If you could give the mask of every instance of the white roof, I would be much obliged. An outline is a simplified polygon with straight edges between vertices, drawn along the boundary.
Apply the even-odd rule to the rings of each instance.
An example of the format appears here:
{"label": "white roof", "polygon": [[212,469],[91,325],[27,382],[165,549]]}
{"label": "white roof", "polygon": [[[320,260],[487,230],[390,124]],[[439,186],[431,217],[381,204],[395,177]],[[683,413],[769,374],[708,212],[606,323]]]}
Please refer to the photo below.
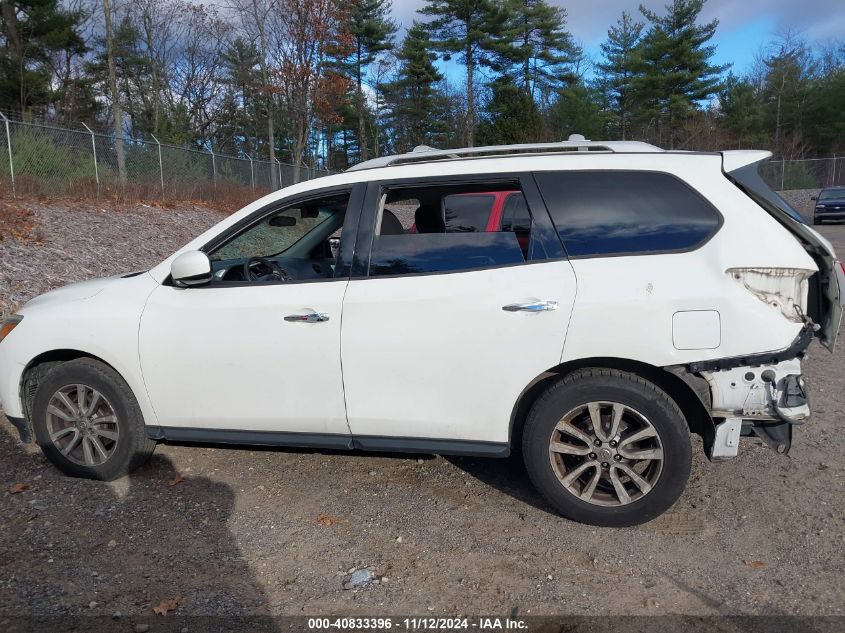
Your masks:
{"label": "white roof", "polygon": [[500,145],[440,150],[426,146],[419,146],[409,153],[376,158],[352,166],[346,171],[354,171],[385,167],[392,165],[449,160],[453,160],[539,154],[583,152],[628,153],[641,153],[664,152],[661,148],[640,141],[590,141],[572,135],[568,141],[548,143]]}

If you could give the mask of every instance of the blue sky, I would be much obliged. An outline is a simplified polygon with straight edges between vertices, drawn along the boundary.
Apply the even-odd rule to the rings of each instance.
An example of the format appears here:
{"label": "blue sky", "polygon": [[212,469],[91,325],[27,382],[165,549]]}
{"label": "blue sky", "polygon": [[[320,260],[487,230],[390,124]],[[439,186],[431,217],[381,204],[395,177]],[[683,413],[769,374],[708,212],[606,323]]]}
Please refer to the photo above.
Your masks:
{"label": "blue sky", "polygon": [[[713,42],[718,46],[714,61],[718,64],[732,64],[732,71],[740,75],[749,70],[758,52],[780,32],[790,29],[809,40],[824,43],[845,41],[845,0],[707,0],[701,19],[705,22],[718,17],[720,24]],[[590,57],[597,59],[600,54],[599,46],[606,36],[607,30],[625,10],[638,17],[639,0],[549,0],[552,4],[564,7],[568,14],[568,28]],[[403,28],[409,26],[413,19],[424,21],[415,11],[424,4],[424,0],[393,0],[393,15]],[[453,63],[443,66],[450,79],[460,80],[463,70]],[[642,0],[642,4],[655,11],[661,12],[668,0]]]}

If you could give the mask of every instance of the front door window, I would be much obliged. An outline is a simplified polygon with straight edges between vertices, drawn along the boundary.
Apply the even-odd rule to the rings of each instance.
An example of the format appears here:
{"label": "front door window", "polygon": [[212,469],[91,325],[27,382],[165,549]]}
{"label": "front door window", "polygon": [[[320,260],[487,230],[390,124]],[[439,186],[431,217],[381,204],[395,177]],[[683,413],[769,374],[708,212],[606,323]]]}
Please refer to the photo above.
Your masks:
{"label": "front door window", "polygon": [[339,237],[350,195],[344,193],[284,207],[265,216],[209,253],[214,273],[214,282],[258,283],[329,278],[334,277],[335,255],[331,243],[332,235]]}

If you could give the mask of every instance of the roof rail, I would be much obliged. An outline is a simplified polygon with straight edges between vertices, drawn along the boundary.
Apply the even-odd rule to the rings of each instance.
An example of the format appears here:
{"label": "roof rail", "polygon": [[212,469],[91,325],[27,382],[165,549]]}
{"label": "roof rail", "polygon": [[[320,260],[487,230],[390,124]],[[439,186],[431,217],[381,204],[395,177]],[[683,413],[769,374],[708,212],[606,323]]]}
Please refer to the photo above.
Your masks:
{"label": "roof rail", "polygon": [[408,153],[381,157],[362,162],[351,167],[346,171],[354,171],[413,163],[421,163],[446,160],[499,157],[515,155],[549,154],[579,152],[596,152],[615,153],[619,152],[638,153],[659,152],[664,150],[646,143],[635,141],[589,141],[580,135],[572,134],[567,141],[547,143],[499,145],[441,150],[423,145],[418,146]]}

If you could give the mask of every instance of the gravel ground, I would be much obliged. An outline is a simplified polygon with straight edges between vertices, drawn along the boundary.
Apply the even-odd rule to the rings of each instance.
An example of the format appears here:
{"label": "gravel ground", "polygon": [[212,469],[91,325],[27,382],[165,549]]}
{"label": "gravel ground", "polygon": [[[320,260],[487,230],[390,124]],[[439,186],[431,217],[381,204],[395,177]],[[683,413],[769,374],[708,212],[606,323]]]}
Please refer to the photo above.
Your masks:
{"label": "gravel ground", "polygon": [[36,226],[18,239],[8,235],[0,223],[0,259],[3,267],[0,273],[0,315],[10,313],[30,299],[51,289],[76,281],[148,268],[164,259],[180,246],[225,217],[225,213],[201,206],[164,207],[133,203],[126,206],[97,205],[69,200],[46,204],[33,202],[15,203],[0,201],[0,212],[8,210],[34,214]]}
{"label": "gravel ground", "polygon": [[[0,619],[24,615],[84,615],[114,617],[126,630],[156,607],[175,607],[171,615],[423,614],[428,615],[488,613],[614,615],[692,614],[845,615],[845,516],[845,442],[839,428],[845,407],[843,351],[831,355],[814,344],[806,368],[813,395],[814,419],[796,432],[792,453],[786,458],[747,440],[736,459],[716,464],[705,461],[697,441],[691,481],[676,506],[655,521],[633,529],[600,529],[572,523],[555,516],[533,490],[518,459],[498,460],[318,452],[301,450],[250,450],[160,445],[153,459],[133,475],[111,484],[62,477],[33,447],[20,445],[10,424],[0,417]],[[0,299],[13,305],[52,286],[86,277],[150,266],[220,216],[208,210],[134,208],[108,215],[98,210],[31,204],[44,244],[0,240]],[[346,589],[352,571],[367,567],[379,582],[362,589]],[[822,231],[845,253],[845,226],[822,226]],[[13,495],[15,483],[29,487]]]}

